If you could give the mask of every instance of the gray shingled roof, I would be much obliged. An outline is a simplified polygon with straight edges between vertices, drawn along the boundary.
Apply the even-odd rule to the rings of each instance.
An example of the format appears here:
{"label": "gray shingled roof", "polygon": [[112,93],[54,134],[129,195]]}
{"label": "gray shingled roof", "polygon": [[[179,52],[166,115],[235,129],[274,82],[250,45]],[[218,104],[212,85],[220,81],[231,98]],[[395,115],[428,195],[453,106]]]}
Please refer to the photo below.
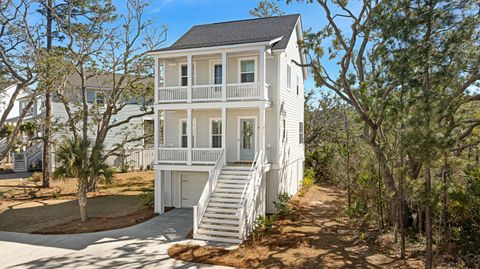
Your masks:
{"label": "gray shingled roof", "polygon": [[290,36],[293,31],[297,21],[300,16],[299,14],[288,15],[272,17],[233,21],[193,26],[190,30],[169,47],[152,51],[164,51],[188,49],[206,47],[220,46],[269,41],[283,36],[282,40],[273,45],[273,49],[282,49],[286,48]]}

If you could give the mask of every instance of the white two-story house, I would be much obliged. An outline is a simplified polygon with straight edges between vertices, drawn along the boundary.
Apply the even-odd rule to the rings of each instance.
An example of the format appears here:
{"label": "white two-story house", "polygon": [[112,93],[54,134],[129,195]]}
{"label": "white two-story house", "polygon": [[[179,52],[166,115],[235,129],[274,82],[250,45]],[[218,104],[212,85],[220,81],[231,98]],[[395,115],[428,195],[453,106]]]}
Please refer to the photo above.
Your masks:
{"label": "white two-story house", "polygon": [[298,41],[302,39],[302,28],[300,14],[226,22],[194,26],[171,46],[150,52],[155,61],[155,138],[155,212],[163,213],[166,207],[193,207],[193,220],[194,238],[238,243],[246,237],[253,227],[257,216],[275,211],[274,202],[280,193],[296,194],[303,177],[304,147],[303,143],[304,95],[304,81],[308,75],[307,70],[293,62],[305,63],[305,56],[299,48]]}

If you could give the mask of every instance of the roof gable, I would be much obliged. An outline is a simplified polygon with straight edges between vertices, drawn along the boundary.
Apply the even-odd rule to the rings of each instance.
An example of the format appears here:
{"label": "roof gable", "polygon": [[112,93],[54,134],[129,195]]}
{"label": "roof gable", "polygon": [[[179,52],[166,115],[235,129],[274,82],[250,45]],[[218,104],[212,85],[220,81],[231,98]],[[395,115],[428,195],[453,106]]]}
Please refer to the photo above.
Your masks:
{"label": "roof gable", "polygon": [[173,44],[169,47],[153,51],[166,51],[187,49],[241,44],[271,41],[276,38],[283,37],[280,41],[273,45],[272,49],[285,49],[287,45],[291,35],[300,16],[299,14],[262,18],[234,21],[200,25],[194,26]]}

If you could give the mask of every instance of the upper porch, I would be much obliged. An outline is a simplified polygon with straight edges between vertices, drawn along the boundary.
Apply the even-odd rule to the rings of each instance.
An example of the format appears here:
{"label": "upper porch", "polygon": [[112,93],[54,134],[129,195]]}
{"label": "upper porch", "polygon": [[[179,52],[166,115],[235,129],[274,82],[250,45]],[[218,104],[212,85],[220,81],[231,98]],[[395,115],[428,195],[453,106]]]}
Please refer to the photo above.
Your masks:
{"label": "upper porch", "polygon": [[164,52],[154,56],[156,69],[155,90],[155,103],[161,107],[183,104],[191,104],[195,105],[201,103],[217,103],[221,102],[232,103],[251,101],[270,103],[272,99],[272,87],[277,70],[274,58],[271,54],[271,49],[265,44],[258,44],[249,46],[230,48],[207,48],[200,50],[189,50],[177,52]]}

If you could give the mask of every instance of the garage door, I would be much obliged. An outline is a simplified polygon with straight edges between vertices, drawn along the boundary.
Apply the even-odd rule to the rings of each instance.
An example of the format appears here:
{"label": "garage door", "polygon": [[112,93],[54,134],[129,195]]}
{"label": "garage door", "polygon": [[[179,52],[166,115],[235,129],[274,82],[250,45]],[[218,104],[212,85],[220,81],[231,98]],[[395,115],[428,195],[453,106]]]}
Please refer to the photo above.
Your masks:
{"label": "garage door", "polygon": [[203,173],[186,173],[181,175],[181,207],[191,207],[197,204],[200,197],[203,191],[205,185],[208,179],[208,175]]}

